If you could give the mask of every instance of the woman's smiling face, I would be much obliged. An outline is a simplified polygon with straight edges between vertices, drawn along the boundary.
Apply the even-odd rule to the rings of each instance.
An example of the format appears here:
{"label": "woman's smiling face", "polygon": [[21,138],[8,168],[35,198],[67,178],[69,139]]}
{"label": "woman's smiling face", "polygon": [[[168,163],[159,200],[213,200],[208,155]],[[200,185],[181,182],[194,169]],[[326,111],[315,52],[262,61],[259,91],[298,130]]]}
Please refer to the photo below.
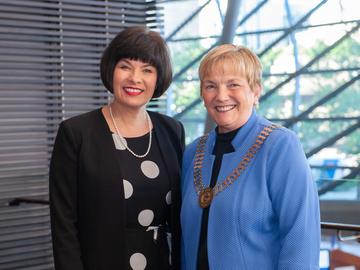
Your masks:
{"label": "woman's smiling face", "polygon": [[145,106],[149,102],[153,95],[156,87],[157,77],[157,69],[153,66],[151,64],[136,60],[126,58],[120,60],[116,65],[114,70],[113,79],[113,90],[115,102],[130,109],[139,109]]}
{"label": "woman's smiling face", "polygon": [[254,104],[258,101],[261,91],[261,86],[256,86],[252,90],[246,78],[235,69],[230,67],[228,63],[225,62],[223,67],[219,68],[213,67],[209,73],[201,80],[201,95],[204,101],[205,106],[210,116],[217,125],[220,133],[228,132],[236,129],[242,126],[247,122],[251,115]]}

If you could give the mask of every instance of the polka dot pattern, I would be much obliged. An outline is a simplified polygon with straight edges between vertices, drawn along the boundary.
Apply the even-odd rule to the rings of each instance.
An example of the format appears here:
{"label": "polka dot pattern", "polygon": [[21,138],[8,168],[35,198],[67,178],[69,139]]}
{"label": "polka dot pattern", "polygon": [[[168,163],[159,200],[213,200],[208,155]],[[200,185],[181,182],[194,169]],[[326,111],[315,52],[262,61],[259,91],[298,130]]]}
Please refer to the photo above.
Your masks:
{"label": "polka dot pattern", "polygon": [[159,174],[159,168],[155,162],[148,160],[141,162],[141,170],[145,176],[152,179],[156,178]]}
{"label": "polka dot pattern", "polygon": [[[170,269],[169,261],[170,263],[171,244],[166,234],[162,230],[159,234],[158,226],[169,226],[170,214],[170,207],[172,199],[171,187],[166,168],[166,163],[162,158],[157,140],[153,140],[149,154],[144,158],[138,158],[132,155],[124,146],[121,142],[118,136],[113,134],[112,136],[118,157],[121,175],[120,182],[123,186],[124,191],[124,203],[126,214],[126,257],[127,265],[126,269],[140,270],[147,269]],[[136,153],[143,153],[148,145],[149,134],[135,138],[126,138],[126,145]],[[156,236],[158,241],[153,241]]]}
{"label": "polka dot pattern", "polygon": [[125,199],[129,199],[132,196],[133,192],[133,188],[132,184],[128,181],[124,179],[123,178],[124,193]]}
{"label": "polka dot pattern", "polygon": [[166,202],[169,206],[171,204],[172,200],[171,195],[171,191],[169,191],[166,195],[166,199],[165,197],[166,200]]}
{"label": "polka dot pattern", "polygon": [[154,218],[154,212],[152,210],[146,209],[140,212],[138,216],[138,221],[141,225],[145,227],[149,226],[152,222]]}
{"label": "polka dot pattern", "polygon": [[133,270],[144,270],[147,264],[147,262],[146,258],[143,254],[139,253],[134,253],[130,258],[130,265]]}

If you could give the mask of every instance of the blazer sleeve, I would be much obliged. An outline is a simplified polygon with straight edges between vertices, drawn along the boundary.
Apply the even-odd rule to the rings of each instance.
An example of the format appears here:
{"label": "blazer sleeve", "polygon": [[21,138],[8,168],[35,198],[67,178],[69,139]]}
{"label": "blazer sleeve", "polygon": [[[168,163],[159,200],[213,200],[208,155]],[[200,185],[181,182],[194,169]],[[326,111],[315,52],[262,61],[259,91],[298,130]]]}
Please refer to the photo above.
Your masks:
{"label": "blazer sleeve", "polygon": [[320,234],[320,218],[319,203],[316,185],[312,178],[310,169],[306,158],[300,143],[298,139],[292,131],[277,130],[279,136],[270,150],[270,154],[268,166],[269,170],[268,184],[273,208],[278,218],[279,230],[279,240],[281,244],[280,254],[278,264],[278,269],[295,270],[312,270],[319,269]]}
{"label": "blazer sleeve", "polygon": [[50,200],[50,211],[53,251],[55,267],[56,270],[83,270],[83,265],[81,259],[80,243],[78,238],[77,215],[77,171],[79,142],[76,143],[70,127],[66,122],[61,122],[55,141],[50,166],[49,186]]}

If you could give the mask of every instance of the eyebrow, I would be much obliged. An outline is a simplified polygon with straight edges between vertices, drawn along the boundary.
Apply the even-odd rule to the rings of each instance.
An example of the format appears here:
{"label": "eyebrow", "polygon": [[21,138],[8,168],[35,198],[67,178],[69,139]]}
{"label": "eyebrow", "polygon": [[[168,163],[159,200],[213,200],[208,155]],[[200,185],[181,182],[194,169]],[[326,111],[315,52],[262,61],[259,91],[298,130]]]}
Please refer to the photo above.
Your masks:
{"label": "eyebrow", "polygon": [[216,83],[210,80],[204,80],[203,83]]}
{"label": "eyebrow", "polygon": [[231,79],[227,81],[227,83],[238,82],[242,80],[240,79]]}
{"label": "eyebrow", "polygon": [[[230,79],[225,82],[228,83],[239,82],[239,83],[243,81],[242,79],[232,78],[234,79]],[[211,83],[215,84],[217,83],[211,80],[207,79],[202,82],[204,83]]]}
{"label": "eyebrow", "polygon": [[156,69],[156,67],[149,63],[144,62],[140,60],[129,60],[125,58],[122,59],[118,61],[121,62],[125,62],[127,64],[131,65],[131,62],[129,61],[137,61],[143,63],[142,67],[152,67]]}
{"label": "eyebrow", "polygon": [[122,58],[124,59],[121,59],[117,62],[125,62],[129,64],[130,64],[130,61],[126,59]]}

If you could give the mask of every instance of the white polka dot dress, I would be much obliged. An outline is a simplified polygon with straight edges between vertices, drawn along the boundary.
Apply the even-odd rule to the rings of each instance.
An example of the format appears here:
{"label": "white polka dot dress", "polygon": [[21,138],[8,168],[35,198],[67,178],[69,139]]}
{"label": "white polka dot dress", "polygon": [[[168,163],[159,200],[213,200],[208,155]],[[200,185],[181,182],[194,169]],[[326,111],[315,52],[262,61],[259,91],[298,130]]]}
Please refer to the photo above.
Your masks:
{"label": "white polka dot dress", "polygon": [[[148,155],[143,158],[138,158],[129,153],[119,140],[115,134],[113,134],[114,143],[121,161],[124,161],[124,166],[120,168],[124,179],[118,179],[123,182],[126,214],[126,247],[127,253],[125,257],[125,269],[134,270],[165,270],[170,269],[170,255],[168,241],[168,233],[170,224],[170,212],[171,198],[170,183],[164,162],[160,153],[156,138],[156,134],[153,130],[153,137],[151,149]],[[135,138],[126,138],[126,142],[131,149],[136,153],[142,154],[147,148],[148,144],[149,134]]]}

